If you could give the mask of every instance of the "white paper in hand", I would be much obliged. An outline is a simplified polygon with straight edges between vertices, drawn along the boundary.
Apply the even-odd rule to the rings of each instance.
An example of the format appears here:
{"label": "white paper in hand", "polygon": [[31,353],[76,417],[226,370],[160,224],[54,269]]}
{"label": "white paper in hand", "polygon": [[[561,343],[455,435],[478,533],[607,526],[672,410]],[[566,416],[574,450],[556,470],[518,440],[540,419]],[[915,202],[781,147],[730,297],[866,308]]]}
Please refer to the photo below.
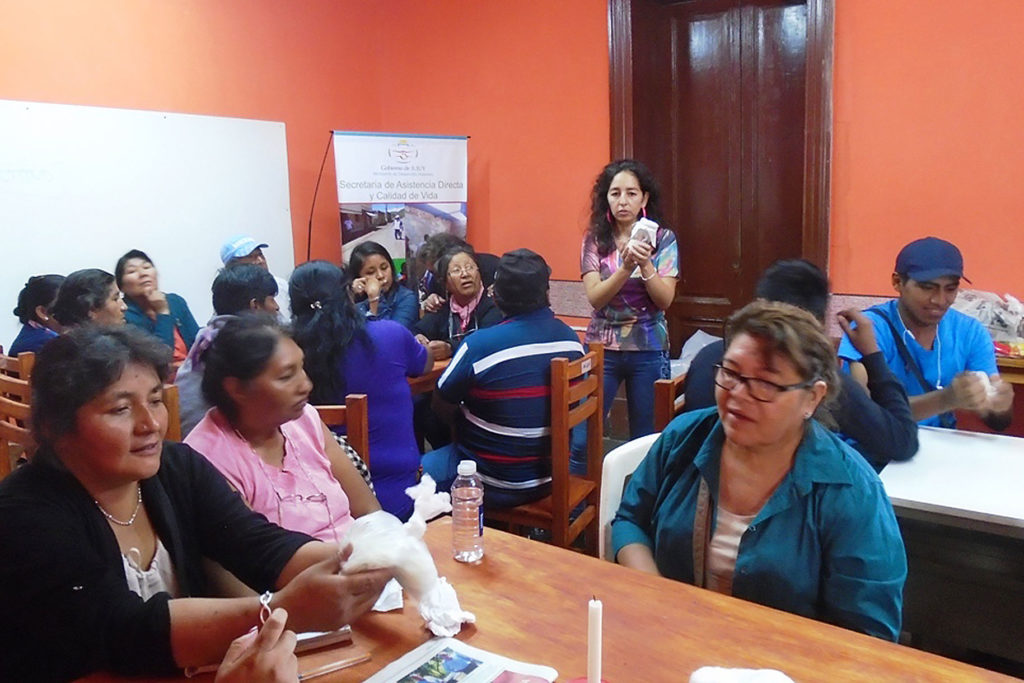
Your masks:
{"label": "white paper in hand", "polygon": [[406,491],[414,500],[414,512],[409,521],[403,525],[395,516],[383,511],[374,512],[356,519],[342,543],[352,545],[352,553],[342,566],[342,571],[348,573],[381,568],[391,569],[399,583],[418,604],[420,613],[434,635],[452,636],[460,632],[462,623],[475,623],[475,615],[461,609],[453,587],[439,577],[432,557],[422,538],[426,525],[424,514],[430,513],[434,516],[451,510],[449,493],[435,493],[435,484],[427,475],[420,484]]}

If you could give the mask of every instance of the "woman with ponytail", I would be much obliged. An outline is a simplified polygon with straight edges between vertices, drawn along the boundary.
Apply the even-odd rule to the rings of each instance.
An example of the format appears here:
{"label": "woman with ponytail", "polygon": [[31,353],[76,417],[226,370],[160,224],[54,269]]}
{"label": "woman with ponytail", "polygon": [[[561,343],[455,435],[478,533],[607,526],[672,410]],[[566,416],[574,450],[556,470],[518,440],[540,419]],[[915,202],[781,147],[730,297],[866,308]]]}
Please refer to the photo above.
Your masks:
{"label": "woman with ponytail", "polygon": [[305,354],[304,368],[313,384],[310,400],[314,404],[341,404],[348,393],[362,393],[368,396],[370,467],[376,493],[383,509],[405,520],[412,513],[412,502],[404,493],[405,488],[417,484],[420,455],[413,429],[411,393],[407,378],[421,375],[433,366],[432,354],[401,324],[388,320],[367,320],[357,309],[350,295],[350,278],[338,267],[325,261],[312,261],[295,268],[289,283],[294,338]]}

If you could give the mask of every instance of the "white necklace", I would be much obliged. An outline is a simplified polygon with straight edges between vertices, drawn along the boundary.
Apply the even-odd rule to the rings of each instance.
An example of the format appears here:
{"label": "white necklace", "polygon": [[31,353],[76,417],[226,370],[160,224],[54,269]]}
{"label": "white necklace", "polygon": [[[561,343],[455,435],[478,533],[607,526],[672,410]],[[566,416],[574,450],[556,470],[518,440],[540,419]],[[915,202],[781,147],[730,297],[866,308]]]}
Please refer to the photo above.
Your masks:
{"label": "white necklace", "polygon": [[116,518],[103,508],[99,501],[94,499],[94,502],[103,515],[110,521],[120,526],[128,527],[133,525],[141,508],[142,499],[141,490],[141,486],[138,486],[138,492],[137,503],[133,513],[127,521],[122,521]]}

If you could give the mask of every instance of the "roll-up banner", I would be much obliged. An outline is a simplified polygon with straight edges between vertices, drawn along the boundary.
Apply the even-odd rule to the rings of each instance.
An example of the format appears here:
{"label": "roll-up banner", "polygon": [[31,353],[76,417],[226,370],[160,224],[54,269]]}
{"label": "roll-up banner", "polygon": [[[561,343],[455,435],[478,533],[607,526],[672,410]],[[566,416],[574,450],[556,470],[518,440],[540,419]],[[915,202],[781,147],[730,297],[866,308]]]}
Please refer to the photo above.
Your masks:
{"label": "roll-up banner", "polygon": [[430,233],[449,232],[465,238],[467,207],[467,137],[389,134],[345,131],[333,131],[343,256],[346,263],[352,248],[365,241],[378,242],[390,252],[399,273],[405,273],[405,261],[412,256]]}

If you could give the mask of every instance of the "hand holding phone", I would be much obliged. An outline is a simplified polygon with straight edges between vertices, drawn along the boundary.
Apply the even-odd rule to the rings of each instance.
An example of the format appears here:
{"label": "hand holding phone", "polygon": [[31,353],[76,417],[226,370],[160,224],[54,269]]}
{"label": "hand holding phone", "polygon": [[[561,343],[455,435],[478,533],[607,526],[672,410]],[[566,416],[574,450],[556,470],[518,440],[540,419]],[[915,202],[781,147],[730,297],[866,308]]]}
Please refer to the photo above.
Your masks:
{"label": "hand holding phone", "polygon": [[657,244],[657,235],[658,223],[646,218],[640,218],[632,227],[630,239],[645,243],[653,247]]}

